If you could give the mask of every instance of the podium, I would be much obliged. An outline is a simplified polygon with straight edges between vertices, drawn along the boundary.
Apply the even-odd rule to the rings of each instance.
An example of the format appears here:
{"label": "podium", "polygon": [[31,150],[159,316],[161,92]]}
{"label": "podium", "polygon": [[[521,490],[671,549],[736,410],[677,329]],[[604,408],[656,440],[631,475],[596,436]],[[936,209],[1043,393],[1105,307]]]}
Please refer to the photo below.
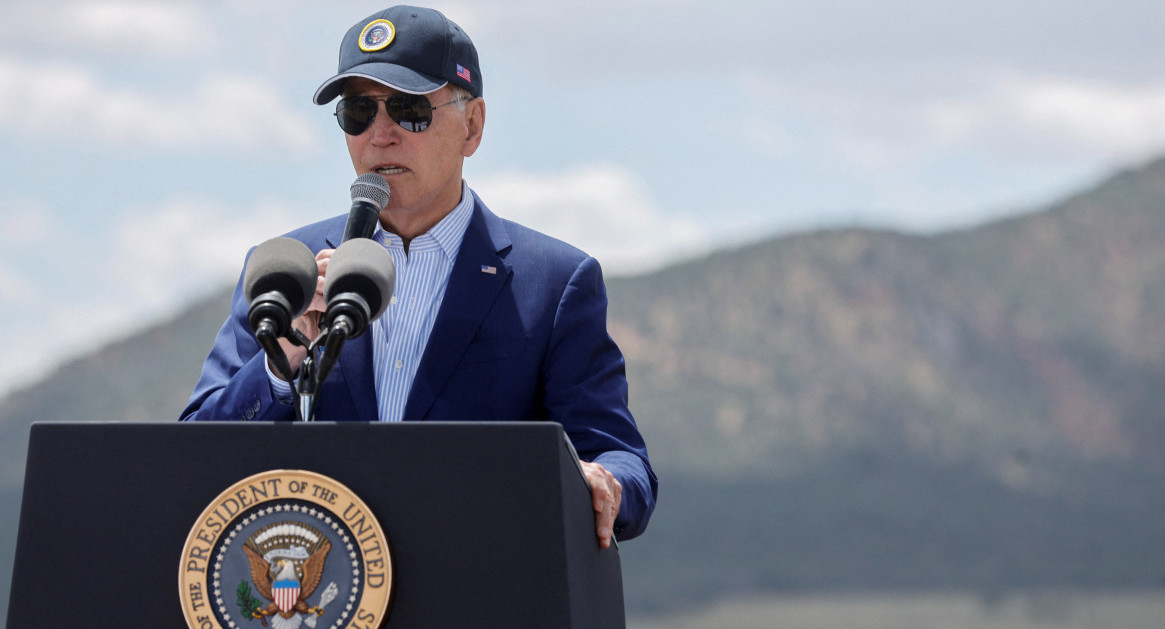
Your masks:
{"label": "podium", "polygon": [[[301,470],[334,479],[360,498],[382,527],[391,551],[392,597],[384,627],[620,628],[625,626],[618,547],[598,547],[589,490],[561,425],[545,422],[287,423],[149,423],[36,424],[32,427],[7,628],[20,629],[54,626],[125,627],[185,627],[179,580],[188,541],[201,516],[223,491],[251,476],[275,470]],[[364,628],[359,622],[329,621],[322,615],[320,626]],[[237,626],[261,629],[266,622],[249,618]]]}

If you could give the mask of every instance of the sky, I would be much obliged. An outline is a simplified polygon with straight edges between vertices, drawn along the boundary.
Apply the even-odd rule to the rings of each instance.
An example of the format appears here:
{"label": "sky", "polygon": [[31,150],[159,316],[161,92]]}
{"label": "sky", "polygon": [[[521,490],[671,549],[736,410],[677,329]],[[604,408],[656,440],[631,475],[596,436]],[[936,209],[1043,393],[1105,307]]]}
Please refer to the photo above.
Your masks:
{"label": "sky", "polygon": [[[1159,0],[883,0],[724,0],[712,4],[678,0],[594,0],[586,3],[466,0],[433,4],[472,35],[481,59],[487,115],[483,145],[466,164],[466,179],[495,212],[576,244],[598,258],[609,276],[641,272],[718,249],[782,234],[824,228],[867,226],[925,233],[966,226],[1033,209],[1165,152],[1165,4]],[[186,2],[7,0],[0,5],[0,328],[9,331],[0,371],[0,396],[44,376],[57,364],[148,326],[236,280],[248,247],[308,222],[347,212],[353,171],[331,109],[310,103],[315,89],[335,72],[343,32],[386,5],[353,1],[246,0]]]}

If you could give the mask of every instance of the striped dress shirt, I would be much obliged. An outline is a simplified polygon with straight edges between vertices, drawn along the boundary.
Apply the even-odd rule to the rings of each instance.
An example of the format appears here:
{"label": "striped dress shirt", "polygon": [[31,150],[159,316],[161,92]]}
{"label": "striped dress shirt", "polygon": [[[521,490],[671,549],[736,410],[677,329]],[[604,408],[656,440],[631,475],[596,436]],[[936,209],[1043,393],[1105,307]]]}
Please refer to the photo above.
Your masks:
{"label": "striped dress shirt", "polygon": [[473,211],[473,194],[463,181],[462,199],[458,206],[429,231],[412,239],[406,255],[401,237],[378,227],[374,237],[386,247],[396,265],[396,283],[394,293],[384,314],[371,325],[374,380],[380,421],[401,421],[410,390],[444,296],[455,260]]}

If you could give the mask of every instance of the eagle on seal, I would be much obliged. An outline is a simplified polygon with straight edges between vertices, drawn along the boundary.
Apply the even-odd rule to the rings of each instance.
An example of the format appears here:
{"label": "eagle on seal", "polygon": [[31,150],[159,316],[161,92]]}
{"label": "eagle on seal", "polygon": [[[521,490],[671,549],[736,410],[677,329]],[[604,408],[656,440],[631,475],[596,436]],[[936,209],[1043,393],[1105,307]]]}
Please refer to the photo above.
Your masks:
{"label": "eagle on seal", "polygon": [[[325,562],[332,543],[324,538],[313,553],[302,562],[302,578],[291,558],[275,558],[270,563],[249,543],[242,545],[249,559],[252,580],[260,594],[270,602],[266,607],[252,611],[253,617],[263,619],[275,615],[284,620],[291,620],[297,613],[322,615],[324,608],[307,605],[306,599],[312,595],[322,580]],[[287,626],[286,622],[272,622],[277,626]],[[294,621],[291,626],[298,627],[299,623]]]}

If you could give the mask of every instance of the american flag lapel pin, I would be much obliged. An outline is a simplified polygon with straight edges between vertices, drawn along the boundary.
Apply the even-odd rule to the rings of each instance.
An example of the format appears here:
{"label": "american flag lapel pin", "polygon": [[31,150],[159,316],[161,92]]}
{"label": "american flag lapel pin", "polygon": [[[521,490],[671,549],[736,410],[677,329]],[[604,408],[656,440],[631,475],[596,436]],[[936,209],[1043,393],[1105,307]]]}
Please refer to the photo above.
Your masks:
{"label": "american flag lapel pin", "polygon": [[487,265],[481,265],[481,272],[485,274],[493,275],[497,273],[496,267]]}

